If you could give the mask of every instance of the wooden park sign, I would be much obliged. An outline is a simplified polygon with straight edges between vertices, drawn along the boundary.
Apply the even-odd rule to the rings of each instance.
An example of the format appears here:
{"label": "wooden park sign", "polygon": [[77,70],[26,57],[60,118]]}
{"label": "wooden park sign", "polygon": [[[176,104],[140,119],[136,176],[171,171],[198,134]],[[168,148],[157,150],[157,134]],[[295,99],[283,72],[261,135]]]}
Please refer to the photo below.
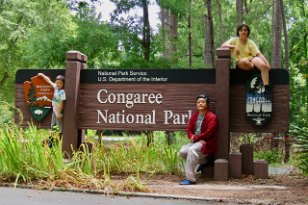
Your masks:
{"label": "wooden park sign", "polygon": [[270,73],[270,79],[273,86],[273,112],[271,121],[262,128],[252,125],[245,118],[246,114],[245,85],[252,73],[230,69],[230,50],[221,48],[216,51],[218,56],[215,69],[98,69],[86,69],[87,56],[75,51],[71,51],[66,54],[66,69],[52,70],[46,70],[20,69],[16,75],[16,107],[20,109],[24,115],[22,123],[16,115],[16,120],[23,126],[28,126],[28,122],[32,122],[38,126],[44,128],[50,128],[50,114],[41,121],[35,120],[29,111],[25,102],[25,95],[23,91],[23,83],[41,72],[53,79],[58,75],[65,75],[65,90],[67,98],[65,105],[63,121],[63,149],[71,154],[71,144],[76,150],[81,141],[81,133],[84,129],[113,130],[186,130],[189,118],[195,110],[195,99],[198,94],[206,93],[211,100],[210,109],[217,114],[219,122],[218,150],[217,157],[227,159],[229,151],[229,132],[288,132],[289,100],[288,71],[281,69],[272,69]]}

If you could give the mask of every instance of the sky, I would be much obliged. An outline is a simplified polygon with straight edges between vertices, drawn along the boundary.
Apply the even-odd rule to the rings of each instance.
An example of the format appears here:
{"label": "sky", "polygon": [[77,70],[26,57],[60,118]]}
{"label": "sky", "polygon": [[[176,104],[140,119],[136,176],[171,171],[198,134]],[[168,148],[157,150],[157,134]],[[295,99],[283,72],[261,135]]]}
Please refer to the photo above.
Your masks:
{"label": "sky", "polygon": [[[110,15],[116,7],[113,3],[108,0],[101,0],[100,3],[95,3],[95,5],[97,13],[101,12],[102,20],[105,21],[110,22]],[[157,31],[157,26],[160,22],[159,17],[159,11],[160,11],[159,7],[154,0],[150,0],[149,10],[149,14],[150,24],[152,28],[155,31]],[[132,10],[129,14],[133,16],[135,15],[142,16],[143,14],[142,8],[137,8],[133,10]]]}

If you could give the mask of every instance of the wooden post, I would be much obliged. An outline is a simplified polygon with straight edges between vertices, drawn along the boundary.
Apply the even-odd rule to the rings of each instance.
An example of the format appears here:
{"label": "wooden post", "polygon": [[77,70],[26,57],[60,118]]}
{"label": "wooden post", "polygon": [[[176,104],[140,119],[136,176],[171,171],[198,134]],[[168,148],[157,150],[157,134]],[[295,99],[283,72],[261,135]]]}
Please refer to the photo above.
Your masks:
{"label": "wooden post", "polygon": [[255,178],[264,179],[269,178],[268,173],[268,165],[267,161],[263,160],[258,160],[254,161],[254,174]]}
{"label": "wooden post", "polygon": [[78,97],[80,81],[80,75],[81,69],[86,68],[86,64],[87,58],[86,56],[77,51],[68,51],[66,54],[66,61],[65,82],[65,86],[66,98],[64,111],[63,122],[63,151],[69,155],[67,156],[71,156],[73,150],[77,150],[81,142],[81,137],[82,131],[78,129],[77,117],[78,107]]}
{"label": "wooden post", "polygon": [[225,159],[217,159],[214,164],[214,180],[219,181],[227,181],[228,179],[228,161]]}
{"label": "wooden post", "polygon": [[219,127],[218,128],[218,143],[216,158],[219,159],[228,159],[229,149],[229,101],[230,79],[230,50],[227,48],[218,48],[216,51],[217,55],[216,66],[216,114],[218,118]]}
{"label": "wooden post", "polygon": [[242,144],[240,147],[240,151],[242,154],[242,173],[246,175],[252,175],[254,170],[253,157],[253,146],[250,144]]}
{"label": "wooden post", "polygon": [[233,178],[238,179],[242,178],[242,154],[237,152],[236,152],[229,154],[229,177]]}

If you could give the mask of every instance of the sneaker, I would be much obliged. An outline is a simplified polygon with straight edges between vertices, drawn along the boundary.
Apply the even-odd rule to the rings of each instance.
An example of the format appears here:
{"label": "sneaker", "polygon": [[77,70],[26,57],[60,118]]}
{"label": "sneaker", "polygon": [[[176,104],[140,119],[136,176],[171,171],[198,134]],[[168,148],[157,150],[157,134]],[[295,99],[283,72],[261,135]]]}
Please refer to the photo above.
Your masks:
{"label": "sneaker", "polygon": [[180,181],[180,185],[192,185],[197,183],[192,181],[191,181],[187,179]]}
{"label": "sneaker", "polygon": [[265,88],[264,93],[264,97],[267,99],[265,100],[270,100],[271,98],[271,92],[269,86],[270,85],[265,85],[264,88]]}

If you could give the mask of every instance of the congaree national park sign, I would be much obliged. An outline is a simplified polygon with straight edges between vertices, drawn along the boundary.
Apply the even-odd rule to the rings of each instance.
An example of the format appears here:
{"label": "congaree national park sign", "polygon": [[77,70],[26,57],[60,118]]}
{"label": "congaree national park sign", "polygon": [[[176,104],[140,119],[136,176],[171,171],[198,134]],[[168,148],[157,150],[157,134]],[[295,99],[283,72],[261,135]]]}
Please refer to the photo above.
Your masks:
{"label": "congaree national park sign", "polygon": [[[210,97],[210,109],[217,114],[219,122],[218,157],[227,158],[229,151],[229,132],[287,132],[289,122],[289,76],[287,71],[282,69],[271,69],[270,74],[270,80],[273,87],[272,104],[272,116],[270,122],[260,128],[248,122],[246,118],[246,82],[250,80],[253,72],[246,72],[230,69],[230,50],[221,48],[216,50],[218,55],[215,69],[90,69],[86,69],[87,56],[73,50],[66,54],[66,69],[19,69],[16,74],[16,95],[15,104],[23,113],[22,119],[15,115],[16,122],[25,127],[31,122],[42,128],[50,128],[51,112],[44,119],[40,119],[49,107],[38,100],[46,100],[44,103],[50,100],[51,88],[36,83],[36,75],[41,72],[50,77],[53,82],[57,75],[65,75],[65,91],[68,98],[65,102],[63,122],[63,149],[71,154],[71,144],[75,150],[80,142],[80,131],[84,129],[111,130],[143,130],[147,131],[156,130],[186,130],[189,119],[196,107],[195,100],[197,95],[205,93]],[[32,78],[32,83],[25,83],[26,89],[24,87],[24,82]],[[41,94],[36,95],[33,91]]]}
{"label": "congaree national park sign", "polygon": [[[80,80],[79,102],[78,113],[78,128],[84,128],[118,130],[185,130],[190,117],[195,110],[195,100],[196,96],[202,93],[206,93],[214,99],[215,89],[215,74],[213,69],[200,69],[196,70],[188,69],[163,69],[143,70],[139,69],[131,70],[112,70],[108,69],[102,70],[87,70],[82,70]],[[20,76],[26,76],[35,75],[39,72],[44,72],[44,70],[19,70]],[[210,108],[215,110],[215,104],[213,99]]]}

